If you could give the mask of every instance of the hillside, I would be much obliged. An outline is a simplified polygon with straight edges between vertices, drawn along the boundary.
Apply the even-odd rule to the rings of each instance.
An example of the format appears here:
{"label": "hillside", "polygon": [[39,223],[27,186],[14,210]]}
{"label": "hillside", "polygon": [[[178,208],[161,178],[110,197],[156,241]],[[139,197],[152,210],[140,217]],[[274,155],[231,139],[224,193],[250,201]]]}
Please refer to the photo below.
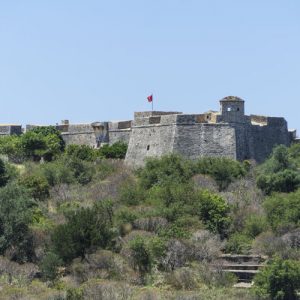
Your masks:
{"label": "hillside", "polygon": [[[259,166],[251,161],[239,162],[223,158],[203,158],[191,161],[176,155],[165,156],[159,159],[149,159],[144,167],[136,170],[126,167],[123,162],[127,146],[119,143],[96,150],[87,146],[65,146],[58,131],[51,129],[39,128],[19,136],[12,136],[0,139],[0,148],[3,158],[0,163],[0,299],[212,299],[253,299],[270,297],[274,299],[297,299],[296,290],[300,288],[300,145],[296,144],[289,147],[277,146],[268,160]],[[233,274],[224,272],[219,258],[221,254],[259,255],[268,257],[269,264],[255,277],[253,289],[242,289],[232,288],[238,279]],[[270,274],[278,274],[275,279]]]}

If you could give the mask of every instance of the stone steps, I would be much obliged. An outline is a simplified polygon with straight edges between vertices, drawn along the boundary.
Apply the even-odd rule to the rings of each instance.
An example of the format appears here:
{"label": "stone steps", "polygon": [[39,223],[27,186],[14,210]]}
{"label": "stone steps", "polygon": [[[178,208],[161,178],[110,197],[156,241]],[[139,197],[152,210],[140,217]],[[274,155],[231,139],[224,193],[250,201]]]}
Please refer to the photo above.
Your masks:
{"label": "stone steps", "polygon": [[234,285],[234,287],[241,288],[250,288],[253,284],[253,279],[256,274],[260,272],[260,270],[264,267],[268,257],[257,255],[246,255],[228,254],[224,254],[219,257],[219,263],[217,267],[224,272],[233,274],[238,277],[238,283]]}

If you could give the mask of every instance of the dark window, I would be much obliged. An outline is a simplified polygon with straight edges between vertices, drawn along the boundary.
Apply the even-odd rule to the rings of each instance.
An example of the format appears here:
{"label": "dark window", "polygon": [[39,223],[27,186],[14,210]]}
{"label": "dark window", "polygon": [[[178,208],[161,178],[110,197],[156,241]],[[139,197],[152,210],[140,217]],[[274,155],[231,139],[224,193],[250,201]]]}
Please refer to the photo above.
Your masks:
{"label": "dark window", "polygon": [[240,111],[239,107],[238,109],[237,107],[237,111]]}
{"label": "dark window", "polygon": [[147,146],[147,151],[149,151],[150,147],[150,145]]}

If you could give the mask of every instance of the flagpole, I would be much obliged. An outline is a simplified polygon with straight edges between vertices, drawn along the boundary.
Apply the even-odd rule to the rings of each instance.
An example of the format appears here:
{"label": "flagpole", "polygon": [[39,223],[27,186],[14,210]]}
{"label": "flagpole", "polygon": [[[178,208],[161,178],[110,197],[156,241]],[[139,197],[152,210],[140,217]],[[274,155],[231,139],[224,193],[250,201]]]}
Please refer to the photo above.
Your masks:
{"label": "flagpole", "polygon": [[151,101],[152,105],[152,112],[153,110],[153,102],[154,98],[152,93],[152,103]]}

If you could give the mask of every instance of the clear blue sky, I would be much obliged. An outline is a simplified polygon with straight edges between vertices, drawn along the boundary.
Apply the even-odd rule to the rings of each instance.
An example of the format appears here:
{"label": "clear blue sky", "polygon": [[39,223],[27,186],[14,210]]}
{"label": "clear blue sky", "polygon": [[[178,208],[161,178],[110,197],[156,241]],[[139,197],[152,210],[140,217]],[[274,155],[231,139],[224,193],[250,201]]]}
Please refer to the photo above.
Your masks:
{"label": "clear blue sky", "polygon": [[300,128],[300,0],[123,0],[0,0],[0,88],[1,110],[0,123],[28,123],[53,124],[67,118],[72,122],[84,122],[131,119],[134,111],[151,109],[145,98],[154,92],[155,109],[198,113],[211,109],[218,110],[218,99],[228,95],[236,95],[246,99],[246,113],[287,117],[291,128]]}

